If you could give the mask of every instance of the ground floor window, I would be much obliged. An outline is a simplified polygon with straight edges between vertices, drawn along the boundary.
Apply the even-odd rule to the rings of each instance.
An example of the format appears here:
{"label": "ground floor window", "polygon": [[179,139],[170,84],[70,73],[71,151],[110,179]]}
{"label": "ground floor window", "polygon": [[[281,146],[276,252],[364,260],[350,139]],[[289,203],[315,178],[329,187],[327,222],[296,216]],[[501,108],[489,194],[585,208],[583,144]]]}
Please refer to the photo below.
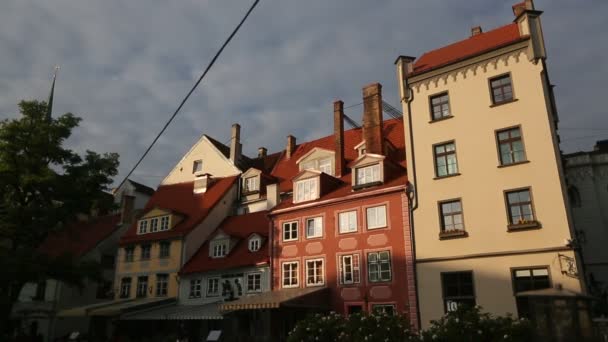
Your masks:
{"label": "ground floor window", "polygon": [[124,277],[126,278],[122,278],[121,282],[120,293],[120,298],[129,298],[130,295],[131,279],[130,277]]}
{"label": "ground floor window", "polygon": [[251,273],[247,275],[247,292],[260,292],[261,290],[261,273]]}
{"label": "ground floor window", "polygon": [[306,260],[306,269],[307,279],[306,286],[312,286],[323,285],[324,283],[323,259],[316,259],[312,260]]}
{"label": "ground floor window", "polygon": [[392,315],[396,312],[396,308],[395,304],[372,304],[372,312],[388,314],[386,315]]}
{"label": "ground floor window", "polygon": [[540,268],[536,268],[516,269],[512,271],[513,283],[514,288],[514,292],[518,293],[519,292],[543,289],[550,288],[551,284],[549,276],[549,272],[547,267],[542,267]]}
{"label": "ground floor window", "polygon": [[340,284],[349,284],[360,283],[360,267],[359,254],[352,254],[348,255],[341,255],[339,258],[339,266],[340,280]]}
{"label": "ground floor window", "polygon": [[299,283],[298,280],[298,264],[300,264],[297,261],[293,262],[284,262],[282,265],[282,280],[283,287],[287,288],[292,287],[297,287]]}
{"label": "ground floor window", "polygon": [[455,311],[460,305],[475,306],[475,295],[473,283],[473,274],[470,270],[465,272],[455,272],[441,273],[441,279],[443,292],[444,306],[445,312]]}
{"label": "ground floor window", "polygon": [[156,277],[157,282],[156,285],[156,296],[158,297],[162,297],[167,296],[168,288],[168,275],[166,274],[157,274]]}
{"label": "ground floor window", "polygon": [[374,252],[368,253],[368,278],[370,282],[377,282],[390,281],[392,276],[391,268],[390,251],[381,251],[379,252]]}
{"label": "ground floor window", "polygon": [[137,290],[137,294],[136,294],[138,298],[142,298],[147,296],[148,284],[148,276],[140,276],[139,278],[138,276]]}
{"label": "ground floor window", "polygon": [[363,306],[361,305],[348,305],[347,308],[347,313],[348,315],[357,313],[361,313],[363,310]]}
{"label": "ground floor window", "polygon": [[190,291],[189,298],[200,298],[201,296],[201,279],[191,279],[190,282]]}
{"label": "ground floor window", "polygon": [[219,294],[219,278],[209,278],[207,284],[207,296],[218,296]]}

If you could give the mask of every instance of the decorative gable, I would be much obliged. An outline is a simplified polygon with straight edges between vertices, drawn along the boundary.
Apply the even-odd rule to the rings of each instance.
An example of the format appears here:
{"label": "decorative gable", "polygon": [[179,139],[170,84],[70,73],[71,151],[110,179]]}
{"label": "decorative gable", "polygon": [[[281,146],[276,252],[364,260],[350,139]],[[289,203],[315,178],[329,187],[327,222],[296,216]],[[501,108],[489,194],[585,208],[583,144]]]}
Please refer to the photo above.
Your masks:
{"label": "decorative gable", "polygon": [[316,170],[331,175],[335,175],[335,152],[333,151],[321,148],[315,147],[308,152],[296,161],[298,165],[300,171],[307,170]]}
{"label": "decorative gable", "polygon": [[140,235],[144,234],[160,232],[169,230],[173,228],[176,224],[180,222],[182,218],[181,215],[177,215],[167,210],[158,208],[154,208],[146,213],[138,220],[137,225],[137,234]]}
{"label": "decorative gable", "polygon": [[386,157],[378,154],[364,154],[358,158],[349,165],[353,171],[351,182],[352,180],[353,189],[357,189],[376,185],[384,183],[385,177],[385,161]]}

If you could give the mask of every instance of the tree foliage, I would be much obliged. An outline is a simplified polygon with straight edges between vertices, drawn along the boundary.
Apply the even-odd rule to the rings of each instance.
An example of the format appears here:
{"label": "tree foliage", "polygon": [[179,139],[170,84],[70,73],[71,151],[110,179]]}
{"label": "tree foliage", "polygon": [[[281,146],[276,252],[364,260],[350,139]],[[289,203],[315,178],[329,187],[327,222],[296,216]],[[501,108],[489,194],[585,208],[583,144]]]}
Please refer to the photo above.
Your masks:
{"label": "tree foliage", "polygon": [[31,101],[22,101],[19,105],[21,115],[17,118],[0,121],[0,266],[3,271],[0,276],[0,321],[6,321],[20,289],[24,283],[41,281],[50,278],[66,281],[76,285],[81,284],[84,277],[96,275],[92,264],[79,262],[67,255],[56,258],[50,258],[38,252],[38,248],[49,235],[64,230],[69,223],[75,221],[76,214],[106,209],[110,204],[105,193],[117,173],[118,155],[113,153],[101,155],[88,150],[83,157],[66,147],[66,141],[80,122],[79,118],[70,113],[53,118],[47,116],[47,106],[45,102]]}

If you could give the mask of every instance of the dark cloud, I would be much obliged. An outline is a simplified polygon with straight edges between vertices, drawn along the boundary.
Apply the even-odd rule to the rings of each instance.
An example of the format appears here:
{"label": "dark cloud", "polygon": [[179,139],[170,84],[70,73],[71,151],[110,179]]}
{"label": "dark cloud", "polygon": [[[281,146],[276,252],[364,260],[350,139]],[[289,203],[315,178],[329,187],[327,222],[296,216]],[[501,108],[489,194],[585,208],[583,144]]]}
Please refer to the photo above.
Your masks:
{"label": "dark cloud", "polygon": [[[361,102],[361,87],[376,80],[383,84],[385,99],[398,107],[394,59],[401,54],[419,56],[425,51],[467,37],[471,26],[482,25],[486,30],[511,22],[510,2],[459,1],[263,0],[200,87],[136,173],[136,179],[151,185],[157,184],[203,132],[227,142],[232,122],[241,122],[245,153],[255,155],[258,146],[267,146],[271,151],[284,148],[286,135],[293,134],[301,141],[331,133],[332,101],[340,97],[348,106]],[[55,113],[72,112],[85,119],[69,143],[77,150],[115,151],[121,154],[121,175],[125,174],[153,139],[223,41],[240,19],[250,2],[237,1],[89,0],[4,0],[0,6],[0,49],[3,53],[0,69],[0,117],[14,116],[19,99],[46,98],[54,63],[61,65],[55,108]],[[549,56],[548,65],[556,91],[561,120],[563,149],[568,152],[592,147],[594,141],[608,136],[608,117],[603,112],[604,80],[608,74],[607,49],[608,3],[604,1],[536,0],[537,8],[544,10],[543,21]],[[360,119],[361,106],[346,110],[353,118]]]}

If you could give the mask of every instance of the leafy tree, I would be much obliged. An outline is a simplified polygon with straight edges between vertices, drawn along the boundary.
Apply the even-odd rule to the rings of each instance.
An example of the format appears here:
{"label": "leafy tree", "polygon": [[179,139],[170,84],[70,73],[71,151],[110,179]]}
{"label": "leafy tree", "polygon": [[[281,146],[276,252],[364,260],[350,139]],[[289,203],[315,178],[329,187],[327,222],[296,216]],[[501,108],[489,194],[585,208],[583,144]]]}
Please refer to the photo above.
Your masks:
{"label": "leafy tree", "polygon": [[50,234],[59,232],[76,219],[78,213],[88,213],[92,210],[103,210],[107,205],[107,194],[103,194],[111,183],[111,178],[117,174],[118,154],[98,154],[89,150],[82,157],[64,146],[73,129],[78,126],[80,119],[69,113],[53,118],[48,115],[46,102],[22,101],[20,105],[20,118],[0,121],[0,270],[0,334],[6,331],[12,308],[23,285],[28,282],[38,282],[47,279],[55,279],[75,285],[82,285],[84,280],[97,276],[97,267],[91,263],[80,262],[67,254],[53,259],[43,254],[37,249]]}

